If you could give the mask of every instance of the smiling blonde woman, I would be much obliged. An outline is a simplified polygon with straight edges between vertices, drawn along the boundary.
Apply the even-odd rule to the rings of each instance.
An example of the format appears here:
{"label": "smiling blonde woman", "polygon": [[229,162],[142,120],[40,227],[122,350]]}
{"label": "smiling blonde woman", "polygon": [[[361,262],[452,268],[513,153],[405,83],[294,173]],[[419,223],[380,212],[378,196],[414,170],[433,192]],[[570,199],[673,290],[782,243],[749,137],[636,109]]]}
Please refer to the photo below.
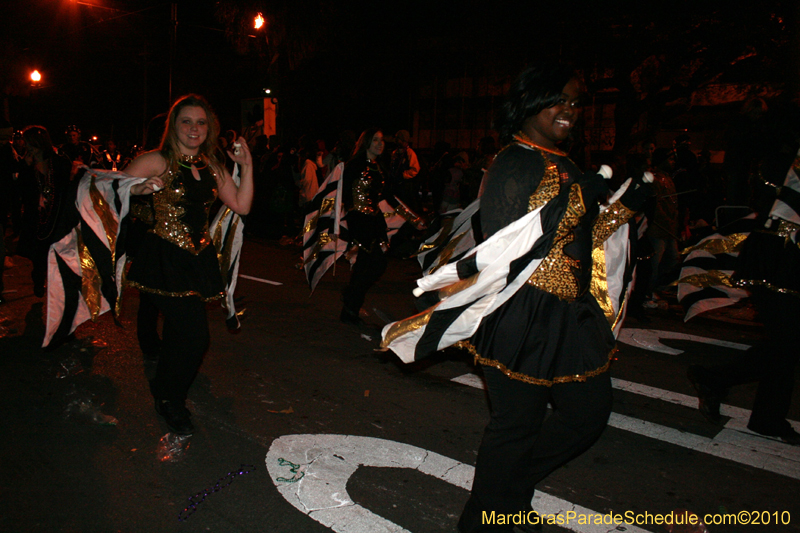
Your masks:
{"label": "smiling blonde woman", "polygon": [[131,193],[137,195],[153,194],[155,225],[145,236],[128,273],[128,284],[139,289],[142,296],[165,317],[155,377],[149,382],[156,409],[174,433],[192,434],[193,428],[185,403],[189,389],[198,371],[209,342],[209,331],[204,302],[224,297],[225,288],[217,257],[209,232],[209,208],[218,196],[233,212],[244,215],[250,211],[253,195],[253,172],[251,155],[243,139],[239,138],[240,150],[228,152],[229,157],[240,166],[241,183],[237,186],[216,155],[219,126],[217,118],[206,100],[196,94],[179,98],[170,110],[160,148],[137,157],[125,170],[128,175],[147,179],[131,188]]}

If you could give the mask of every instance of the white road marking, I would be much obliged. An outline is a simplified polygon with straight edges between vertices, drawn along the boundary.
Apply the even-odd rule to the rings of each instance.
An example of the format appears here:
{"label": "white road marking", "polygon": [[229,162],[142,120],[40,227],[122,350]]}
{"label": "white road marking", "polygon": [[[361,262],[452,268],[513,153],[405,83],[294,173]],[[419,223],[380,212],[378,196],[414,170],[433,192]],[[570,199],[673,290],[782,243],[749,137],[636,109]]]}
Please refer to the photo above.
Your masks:
{"label": "white road marking", "polygon": [[477,375],[472,373],[468,373],[451,379],[451,381],[478,389],[485,390],[485,383],[481,377]]}
{"label": "white road marking", "polygon": [[[274,440],[266,456],[266,466],[279,492],[295,507],[315,520],[339,533],[411,533],[396,524],[353,502],[346,490],[347,481],[359,466],[412,468],[467,490],[471,489],[474,467],[418,447],[377,438],[340,435],[290,435]],[[609,422],[611,426],[701,452],[800,480],[800,449],[776,441],[757,436],[745,428],[751,411],[723,404],[720,413],[731,418],[724,428],[712,439],[612,412]],[[745,350],[750,346],[690,335],[651,330],[623,330],[619,340],[643,348],[670,354],[682,353],[659,343],[660,338],[681,339]],[[698,401],[695,397],[618,379],[612,379],[613,386],[618,389],[688,407],[696,407]],[[537,491],[531,505],[541,514],[565,514],[569,512],[587,516],[602,514],[550,495]],[[562,527],[580,533],[606,533],[615,529],[607,525],[582,525],[574,521]],[[474,374],[466,374],[451,381],[481,389],[486,387],[481,378]],[[648,533],[640,527],[624,524],[625,530],[631,533]],[[800,430],[800,423],[792,421],[794,427]]]}
{"label": "white road marking", "polygon": [[239,274],[239,277],[245,279],[251,280],[267,284],[275,285],[277,286],[284,285],[280,282],[277,282],[260,278],[246,275],[242,274]]}
{"label": "white road marking", "polygon": [[696,435],[665,426],[618,414],[613,412],[608,422],[610,426],[725,459],[800,480],[800,453],[796,452],[796,448],[779,442],[724,428],[713,439]]}
{"label": "white road marking", "polygon": [[741,350],[746,350],[751,347],[748,345],[699,336],[676,332],[646,329],[625,328],[621,330],[617,340],[626,344],[636,347],[671,355],[678,355],[684,351],[667,347],[660,342],[660,339],[667,339],[686,340],[700,343],[711,344]]}
{"label": "white road marking", "polygon": [[[470,490],[475,468],[431,451],[406,444],[377,438],[343,435],[283,435],[272,443],[265,460],[270,477],[283,497],[297,509],[332,530],[341,533],[411,533],[396,524],[353,502],[346,490],[347,481],[360,466],[403,468],[415,469],[466,490]],[[538,491],[532,501],[532,506],[541,514],[561,514],[565,516],[568,511],[587,516],[603,514]],[[606,533],[614,528],[609,525],[582,525],[575,520],[561,527],[580,533]],[[647,533],[647,530],[625,524],[625,531],[631,533]]]}
{"label": "white road marking", "polygon": [[[800,448],[758,435],[746,428],[751,411],[741,408],[723,404],[720,410],[721,414],[731,418],[723,429],[712,439],[696,435],[665,426],[618,414],[613,412],[608,422],[610,426],[740,463],[752,466],[800,480]],[[631,382],[612,378],[613,388],[696,409],[699,400],[695,397]],[[466,374],[452,379],[451,381],[480,389],[485,389],[485,382],[476,374]],[[789,421],[795,428],[800,430],[800,422]]]}
{"label": "white road marking", "polygon": [[[615,378],[612,378],[612,384],[614,388],[652,398],[662,400],[666,402],[687,407],[694,408],[698,408],[698,397],[687,395]],[[748,420],[752,411],[743,408],[722,404],[720,408],[720,413],[725,416]]]}

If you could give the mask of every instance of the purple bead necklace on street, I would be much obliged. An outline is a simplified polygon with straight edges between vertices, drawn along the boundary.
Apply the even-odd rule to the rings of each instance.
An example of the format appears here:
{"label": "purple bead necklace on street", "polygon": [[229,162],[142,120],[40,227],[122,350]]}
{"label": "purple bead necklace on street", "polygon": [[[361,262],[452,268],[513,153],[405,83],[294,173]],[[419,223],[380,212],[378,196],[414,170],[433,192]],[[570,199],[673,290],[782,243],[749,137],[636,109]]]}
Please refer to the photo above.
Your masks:
{"label": "purple bead necklace on street", "polygon": [[[218,492],[231,484],[237,475],[243,475],[251,472],[257,468],[253,465],[242,464],[238,471],[229,472],[225,477],[219,479],[214,486],[201,492],[189,497],[189,505],[180,512],[178,517],[179,521],[184,521],[196,511],[198,506],[211,494]],[[226,484],[221,484],[226,480],[229,480]]]}

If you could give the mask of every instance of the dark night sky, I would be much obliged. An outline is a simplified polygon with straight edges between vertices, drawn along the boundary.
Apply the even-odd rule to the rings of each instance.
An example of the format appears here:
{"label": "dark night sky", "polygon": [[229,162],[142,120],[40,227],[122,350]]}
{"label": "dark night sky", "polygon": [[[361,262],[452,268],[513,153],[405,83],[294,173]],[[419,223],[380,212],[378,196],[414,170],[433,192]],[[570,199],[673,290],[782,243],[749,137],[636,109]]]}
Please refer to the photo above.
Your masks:
{"label": "dark night sky", "polygon": [[[291,135],[310,130],[328,137],[345,128],[357,130],[376,124],[390,131],[411,127],[414,88],[435,77],[514,74],[527,62],[544,57],[574,60],[597,60],[609,33],[619,31],[614,22],[624,14],[636,41],[608,53],[623,54],[650,39],[654,42],[674,25],[686,24],[687,13],[697,13],[699,4],[681,0],[660,4],[653,2],[501,2],[433,0],[425,2],[298,0],[283,3],[294,7],[292,23],[321,35],[316,51],[295,69],[280,67],[270,80],[263,63],[256,54],[237,54],[214,16],[215,2],[208,0],[178,1],[178,49],[173,79],[173,97],[192,91],[206,95],[220,116],[223,128],[240,128],[240,99],[258,97],[260,89],[269,83],[280,100],[279,127]],[[168,107],[170,1],[156,0],[86,0],[121,10],[115,11],[78,5],[72,0],[25,0],[4,4],[0,25],[0,75],[8,88],[10,117],[15,128],[38,121],[50,129],[56,142],[61,142],[64,125],[76,123],[87,133],[98,133],[102,138],[135,139],[148,119]],[[33,66],[46,76],[42,87],[31,91],[23,80]],[[647,21],[656,21],[661,30],[648,32]],[[765,11],[763,5],[746,9]],[[767,4],[787,4],[779,0]]]}
{"label": "dark night sky", "polygon": [[[284,129],[293,132],[315,129],[328,135],[345,128],[359,129],[373,124],[410,129],[409,94],[421,71],[413,59],[415,40],[419,35],[456,32],[466,14],[452,15],[445,8],[416,11],[387,5],[376,7],[369,2],[341,3],[323,46],[297,69],[281,69],[279,78],[269,78],[257,55],[237,53],[221,31],[222,25],[214,18],[214,1],[198,0],[178,2],[178,32],[176,60],[173,73],[173,97],[193,91],[207,96],[220,116],[223,127],[240,128],[240,99],[258,97],[263,86],[269,85],[277,92]],[[95,132],[101,137],[136,138],[149,118],[168,108],[170,3],[161,1],[88,0],[121,10],[115,11],[78,5],[70,0],[26,0],[6,9],[5,29],[8,71],[23,81],[32,68],[38,68],[44,75],[42,87],[30,91],[25,85],[10,98],[10,117],[15,127],[38,122],[50,128],[57,143],[65,126],[76,122],[84,131],[84,138]]]}
{"label": "dark night sky", "polygon": [[[5,21],[9,26],[5,35],[10,37],[13,61],[10,66],[17,77],[25,77],[31,68],[38,68],[44,75],[43,87],[10,98],[10,115],[15,127],[32,122],[41,123],[50,129],[57,143],[66,124],[77,123],[84,131],[84,137],[94,132],[104,137],[133,138],[141,130],[144,119],[166,110],[168,95],[170,3],[150,1],[132,2],[104,0],[105,5],[116,7],[123,11],[114,11],[77,5],[69,0],[30,0],[18,3]],[[176,96],[192,90],[206,94],[218,105],[209,88],[219,86],[226,64],[238,59],[230,50],[221,32],[193,27],[193,23],[221,29],[214,20],[210,5],[203,12],[197,7],[204,2],[194,2],[191,10],[179,7],[179,36],[173,91]],[[207,59],[208,67],[198,66],[189,58],[202,56]],[[130,16],[124,12],[141,11]],[[196,70],[187,75],[186,69]]]}

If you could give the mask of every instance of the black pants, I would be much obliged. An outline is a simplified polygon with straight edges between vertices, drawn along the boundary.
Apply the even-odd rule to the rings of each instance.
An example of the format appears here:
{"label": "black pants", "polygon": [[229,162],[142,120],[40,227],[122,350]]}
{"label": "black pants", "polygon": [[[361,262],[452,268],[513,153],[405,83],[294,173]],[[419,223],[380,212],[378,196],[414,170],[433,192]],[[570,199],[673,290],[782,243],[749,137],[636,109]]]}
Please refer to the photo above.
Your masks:
{"label": "black pants", "polygon": [[49,250],[49,242],[35,240],[31,256],[32,265],[31,276],[34,288],[34,292],[37,296],[44,294],[44,290],[47,278],[47,265]]}
{"label": "black pants", "polygon": [[137,313],[137,337],[141,351],[146,355],[152,357],[158,355],[161,347],[161,339],[158,333],[157,327],[159,312],[158,308],[151,298],[151,294],[144,291],[139,291],[139,305]]}
{"label": "black pants", "polygon": [[[459,529],[462,533],[498,531],[512,531],[513,526],[501,526],[482,523],[483,512],[501,514],[525,512],[529,510],[536,485],[552,472],[586,450],[598,439],[606,425],[611,411],[612,391],[609,373],[605,373],[582,382],[555,384],[551,387],[534,385],[511,379],[495,368],[484,367],[491,409],[491,419],[486,428],[478,454],[471,495],[460,518]],[[548,401],[553,404],[554,410],[546,419]]]}
{"label": "black pants", "polygon": [[367,291],[378,281],[385,271],[387,266],[387,259],[378,242],[374,242],[370,249],[360,248],[356,260],[349,283],[344,292],[343,297],[344,308],[353,315],[357,316],[364,302]]}
{"label": "black pants", "polygon": [[163,337],[155,376],[150,382],[151,393],[156,400],[168,400],[179,403],[185,402],[190,387],[201,365],[204,354],[208,347],[210,338],[205,303],[197,296],[181,297],[170,297],[148,293],[147,298],[164,315]]}
{"label": "black pants", "polygon": [[708,381],[708,385],[724,394],[724,390],[736,385],[757,382],[758,386],[748,428],[761,434],[780,436],[792,427],[786,419],[790,408],[796,367],[800,356],[800,297],[763,290],[757,290],[752,296],[760,319],[764,325],[764,340],[754,347],[748,350],[732,363],[705,369],[704,376]]}
{"label": "black pants", "polygon": [[0,213],[0,234],[0,301],[2,301],[2,292],[4,289],[4,283],[3,279],[5,258],[7,254],[5,243],[5,227],[4,220],[5,214]]}

